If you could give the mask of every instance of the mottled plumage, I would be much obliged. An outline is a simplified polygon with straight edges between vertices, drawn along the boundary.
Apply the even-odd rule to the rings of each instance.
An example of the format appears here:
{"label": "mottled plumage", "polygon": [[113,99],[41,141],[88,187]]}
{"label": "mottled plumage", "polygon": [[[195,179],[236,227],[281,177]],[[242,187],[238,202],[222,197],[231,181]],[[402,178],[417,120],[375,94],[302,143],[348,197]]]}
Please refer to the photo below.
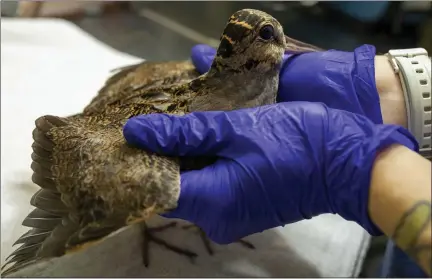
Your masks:
{"label": "mottled plumage", "polygon": [[[33,132],[32,181],[41,187],[29,202],[37,208],[24,219],[23,225],[32,228],[14,244],[24,244],[9,256],[8,263],[15,263],[3,276],[34,261],[59,256],[84,248],[88,245],[100,241],[113,232],[128,225],[139,223],[145,225],[145,221],[154,214],[168,211],[176,207],[180,188],[180,169],[197,169],[211,162],[216,158],[171,158],[157,155],[128,145],[123,138],[122,129],[128,118],[141,114],[158,113],[182,114],[195,111],[214,110],[231,110],[275,103],[279,79],[279,71],[285,49],[296,52],[319,50],[311,46],[285,36],[279,23],[271,16],[261,11],[246,9],[237,12],[230,18],[221,37],[221,42],[209,73],[200,76],[189,61],[157,63],[145,62],[123,68],[111,77],[82,113],[68,117],[42,116],[36,120],[36,127]],[[146,237],[175,251],[190,257],[197,256],[193,252],[172,246],[150,234],[151,229],[144,227]]]}
{"label": "mottled plumage", "polygon": [[98,94],[84,110],[84,114],[96,113],[102,111],[106,105],[113,101],[126,97],[131,94],[138,91],[143,92],[148,89],[163,86],[171,86],[177,84],[184,84],[199,76],[193,65],[190,61],[171,61],[167,62],[143,62],[113,70],[117,72],[107,80],[105,84],[100,90]]}

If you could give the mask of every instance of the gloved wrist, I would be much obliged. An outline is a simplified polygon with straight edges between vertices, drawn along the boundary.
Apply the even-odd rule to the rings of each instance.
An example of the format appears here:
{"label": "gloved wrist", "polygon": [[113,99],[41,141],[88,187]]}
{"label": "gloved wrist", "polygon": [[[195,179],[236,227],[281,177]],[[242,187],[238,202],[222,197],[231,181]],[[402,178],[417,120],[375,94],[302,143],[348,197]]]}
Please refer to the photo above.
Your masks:
{"label": "gloved wrist", "polygon": [[329,107],[348,111],[365,116],[377,124],[383,124],[381,112],[379,95],[376,87],[375,74],[375,47],[370,45],[363,45],[350,52],[331,50],[320,52],[313,52],[296,55],[291,56],[283,66],[281,72],[278,98],[278,102],[297,101],[323,102]]}
{"label": "gloved wrist", "polygon": [[[306,181],[297,180],[305,194],[300,195],[304,200],[300,202],[300,206],[296,208],[286,204],[283,200],[289,202],[292,198],[292,192],[279,188],[271,197],[277,197],[278,202],[274,202],[274,209],[279,219],[279,225],[284,225],[293,222],[293,211],[297,211],[297,216],[302,216],[297,220],[308,219],[322,214],[331,213],[337,214],[347,220],[353,221],[361,226],[370,234],[375,236],[382,235],[381,231],[371,220],[368,210],[369,193],[372,171],[375,159],[379,153],[394,144],[403,145],[416,152],[419,147],[417,141],[405,128],[394,125],[375,124],[366,117],[322,106],[327,110],[327,118],[329,130],[318,136],[321,132],[316,130],[320,125],[309,127],[316,132],[305,130],[306,134],[315,138],[307,144],[310,148],[307,157],[312,158],[302,162],[302,167]],[[287,183],[286,188],[292,187],[291,183]],[[312,123],[311,119],[306,123]],[[335,135],[339,134],[339,138]]]}
{"label": "gloved wrist", "polygon": [[[380,125],[372,126],[364,125],[364,139],[360,141],[354,137],[347,141],[343,141],[339,142],[338,146],[327,146],[329,149],[325,165],[327,170],[326,179],[326,187],[330,187],[334,190],[331,194],[330,205],[334,213],[338,214],[347,220],[354,221],[364,228],[370,234],[375,236],[382,235],[381,231],[371,220],[368,210],[369,191],[373,166],[377,155],[388,147],[394,144],[401,144],[414,151],[417,151],[419,147],[417,141],[405,128],[392,125]],[[340,157],[349,159],[340,165]],[[346,123],[347,130],[351,123]],[[350,150],[350,155],[346,154],[347,150]],[[338,185],[336,190],[332,185]],[[347,169],[351,172],[347,175]]]}

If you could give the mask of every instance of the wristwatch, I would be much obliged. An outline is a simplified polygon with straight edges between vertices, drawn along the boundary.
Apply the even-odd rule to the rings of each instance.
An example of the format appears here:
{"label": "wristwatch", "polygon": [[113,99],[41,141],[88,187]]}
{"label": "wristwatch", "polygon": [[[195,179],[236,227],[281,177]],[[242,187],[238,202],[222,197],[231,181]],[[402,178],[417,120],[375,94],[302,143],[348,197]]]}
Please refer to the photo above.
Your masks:
{"label": "wristwatch", "polygon": [[414,48],[410,49],[393,49],[388,51],[387,56],[396,74],[398,73],[403,89],[406,106],[406,110],[408,129],[418,141],[420,149],[419,153],[427,159],[432,160],[432,151],[431,128],[432,124],[431,111],[432,104],[431,103],[431,59],[425,49],[421,48]]}

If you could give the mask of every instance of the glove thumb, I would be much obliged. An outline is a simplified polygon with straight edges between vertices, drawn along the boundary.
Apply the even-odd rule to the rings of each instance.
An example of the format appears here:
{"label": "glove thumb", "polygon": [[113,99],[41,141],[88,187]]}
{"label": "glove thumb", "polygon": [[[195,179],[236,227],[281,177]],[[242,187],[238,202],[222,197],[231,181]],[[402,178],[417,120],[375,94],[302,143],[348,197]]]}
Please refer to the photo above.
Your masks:
{"label": "glove thumb", "polygon": [[214,58],[216,54],[216,49],[208,45],[203,44],[199,44],[194,46],[191,50],[191,59],[193,64],[199,73],[202,74],[206,73],[210,68]]}
{"label": "glove thumb", "polygon": [[[228,133],[224,133],[221,128],[219,121],[224,121],[226,116],[223,112],[197,112],[182,116],[177,116],[165,114],[153,114],[134,117],[128,120],[123,129],[124,136],[127,142],[140,148],[166,156],[199,156],[203,155],[216,156],[229,145]],[[224,127],[225,130],[230,127]]]}

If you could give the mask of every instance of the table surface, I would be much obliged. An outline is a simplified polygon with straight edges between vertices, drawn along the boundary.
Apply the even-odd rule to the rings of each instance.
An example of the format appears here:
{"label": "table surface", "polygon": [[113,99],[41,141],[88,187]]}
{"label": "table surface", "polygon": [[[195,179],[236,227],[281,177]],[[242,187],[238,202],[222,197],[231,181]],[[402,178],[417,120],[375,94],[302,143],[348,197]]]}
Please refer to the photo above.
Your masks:
{"label": "table surface", "polygon": [[[32,209],[29,203],[30,196],[37,190],[37,186],[31,183],[30,157],[34,119],[45,114],[64,116],[78,112],[91,100],[114,68],[137,62],[141,59],[117,51],[103,44],[69,22],[55,19],[2,19],[1,25],[1,98],[1,169],[2,213],[1,224],[2,264],[7,255],[13,251],[11,245],[26,229],[19,224]],[[318,217],[253,235],[246,238],[257,247],[253,252],[238,244],[222,246],[214,244],[216,252],[214,256],[207,255],[197,234],[177,228],[161,233],[162,237],[173,243],[195,250],[199,255],[195,263],[155,245],[151,245],[151,261],[149,269],[142,266],[139,245],[141,240],[138,227],[127,228],[101,243],[86,250],[31,266],[19,272],[16,276],[75,277],[114,277],[118,276],[135,277],[158,277],[162,276],[193,277],[197,276],[212,277],[349,277],[358,275],[370,237],[360,226],[334,215],[323,215]],[[168,222],[160,218],[150,223]]]}

